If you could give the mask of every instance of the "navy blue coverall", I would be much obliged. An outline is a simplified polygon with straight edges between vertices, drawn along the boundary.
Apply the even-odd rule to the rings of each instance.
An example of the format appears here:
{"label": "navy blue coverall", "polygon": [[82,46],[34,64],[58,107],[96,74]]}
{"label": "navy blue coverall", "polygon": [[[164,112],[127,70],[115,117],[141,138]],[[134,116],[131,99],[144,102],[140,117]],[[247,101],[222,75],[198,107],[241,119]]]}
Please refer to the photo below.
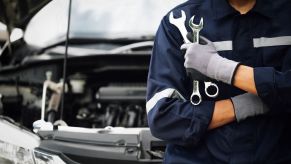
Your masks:
{"label": "navy blue coverall", "polygon": [[254,68],[254,76],[258,95],[271,110],[268,114],[247,119],[239,123],[234,122],[213,130],[207,130],[212,117],[215,101],[230,98],[245,92],[232,86],[218,82],[220,93],[218,98],[212,99],[205,96],[202,82],[200,92],[204,98],[200,106],[194,106],[188,101],[192,91],[192,83],[187,76],[184,66],[184,58],[180,48],[183,43],[183,39],[177,28],[169,23],[169,13],[164,17],[157,32],[148,76],[147,109],[149,126],[153,135],[168,142],[164,159],[165,163],[212,163],[232,163],[236,164],[243,163],[291,163],[291,54],[291,0],[257,0],[255,7],[246,14],[242,15],[231,7],[227,0],[190,0],[173,9],[174,17],[180,17],[181,9],[187,13],[187,23],[193,14],[197,18],[204,17],[204,27],[200,34],[213,41],[219,54],[224,57]]}

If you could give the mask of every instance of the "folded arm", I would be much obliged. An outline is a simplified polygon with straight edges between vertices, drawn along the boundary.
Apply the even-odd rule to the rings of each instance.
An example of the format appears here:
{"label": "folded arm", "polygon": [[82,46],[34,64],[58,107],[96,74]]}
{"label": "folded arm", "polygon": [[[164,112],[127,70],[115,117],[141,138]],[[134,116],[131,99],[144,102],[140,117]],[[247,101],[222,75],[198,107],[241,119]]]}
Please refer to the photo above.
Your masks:
{"label": "folded arm", "polygon": [[233,85],[241,89],[251,93],[257,94],[266,104],[271,109],[273,109],[273,112],[277,112],[282,111],[291,113],[291,103],[290,99],[291,95],[291,70],[283,72],[276,71],[273,67],[266,67],[254,68],[241,65],[243,66],[239,66],[234,76],[234,81]]}
{"label": "folded arm", "polygon": [[[282,65],[282,72],[278,71],[272,67],[258,67],[254,68],[242,65],[235,61],[230,60],[222,57],[217,53],[214,46],[210,41],[205,38],[203,38],[207,44],[205,45],[196,44],[192,44],[182,47],[187,47],[185,58],[185,67],[188,68],[195,69],[205,75],[213,79],[232,85],[245,91],[254,94],[258,95],[271,110],[271,112],[276,112],[280,111],[291,112],[291,103],[290,99],[291,95],[291,66],[290,64],[291,56],[287,54]],[[190,61],[196,61],[194,62],[188,62]],[[203,53],[203,55],[199,54]]]}

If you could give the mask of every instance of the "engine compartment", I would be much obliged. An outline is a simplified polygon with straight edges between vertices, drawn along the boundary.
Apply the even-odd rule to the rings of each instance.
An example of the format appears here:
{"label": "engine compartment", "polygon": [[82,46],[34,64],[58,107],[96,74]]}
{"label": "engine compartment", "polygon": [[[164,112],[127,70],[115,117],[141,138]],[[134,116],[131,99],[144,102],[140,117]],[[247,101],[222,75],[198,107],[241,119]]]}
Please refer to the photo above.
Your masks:
{"label": "engine compartment", "polygon": [[[147,75],[150,56],[149,53],[140,54],[103,54],[69,58],[68,63],[64,105],[64,110],[60,112],[60,96],[54,90],[48,89],[45,98],[45,119],[54,123],[55,121],[60,119],[61,115],[66,124],[70,126],[93,128],[103,128],[108,126],[119,127],[147,127],[146,112],[145,106],[146,84]],[[0,113],[13,119],[31,130],[33,121],[40,120],[42,103],[44,81],[50,81],[55,84],[62,82],[62,58],[53,54],[49,54],[50,60],[45,59],[40,56],[27,60],[19,66],[0,70]]]}

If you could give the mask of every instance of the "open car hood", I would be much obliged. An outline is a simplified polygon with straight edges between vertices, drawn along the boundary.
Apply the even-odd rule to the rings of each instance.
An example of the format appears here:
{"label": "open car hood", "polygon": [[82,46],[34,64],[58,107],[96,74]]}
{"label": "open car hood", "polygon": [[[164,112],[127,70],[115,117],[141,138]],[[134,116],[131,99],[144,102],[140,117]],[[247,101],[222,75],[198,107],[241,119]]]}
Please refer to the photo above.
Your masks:
{"label": "open car hood", "polygon": [[35,14],[51,0],[0,0],[0,21],[7,25],[8,29],[9,30],[10,30],[16,27],[21,28],[25,28],[27,24],[34,14]]}

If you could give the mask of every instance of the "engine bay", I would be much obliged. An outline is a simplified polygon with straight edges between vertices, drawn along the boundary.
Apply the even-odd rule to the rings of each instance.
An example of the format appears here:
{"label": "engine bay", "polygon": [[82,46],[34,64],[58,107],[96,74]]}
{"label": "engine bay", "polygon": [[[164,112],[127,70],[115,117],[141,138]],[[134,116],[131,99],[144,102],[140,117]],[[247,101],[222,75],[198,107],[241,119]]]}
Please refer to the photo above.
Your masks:
{"label": "engine bay", "polygon": [[[67,77],[65,88],[63,111],[61,111],[61,90],[57,86],[62,83],[62,58],[56,57],[50,54],[51,60],[44,59],[39,56],[27,60],[21,66],[0,70],[0,113],[13,119],[28,128],[32,130],[32,123],[41,118],[41,110],[44,105],[45,109],[45,120],[57,124],[56,120],[63,120],[66,124],[70,126],[92,128],[102,128],[110,126],[115,127],[147,127],[145,103],[147,73],[150,55],[146,54],[110,54],[94,55],[78,57],[72,57],[68,59]],[[45,83],[55,85],[57,88],[48,87],[44,96],[44,89]]]}

